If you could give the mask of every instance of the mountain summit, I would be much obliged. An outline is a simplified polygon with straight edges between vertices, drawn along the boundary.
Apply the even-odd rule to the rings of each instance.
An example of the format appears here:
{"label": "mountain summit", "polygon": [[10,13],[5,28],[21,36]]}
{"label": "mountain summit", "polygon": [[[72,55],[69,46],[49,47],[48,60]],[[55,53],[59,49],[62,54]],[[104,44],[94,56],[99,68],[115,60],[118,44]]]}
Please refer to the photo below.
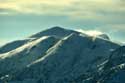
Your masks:
{"label": "mountain summit", "polygon": [[29,37],[32,38],[36,38],[37,37],[38,38],[44,36],[49,36],[50,34],[50,36],[63,37],[67,36],[72,33],[79,33],[77,32],[72,30],[68,30],[58,26],[54,26],[56,27],[53,27],[49,29],[43,31],[35,34]]}
{"label": "mountain summit", "polygon": [[[124,60],[125,62],[124,55],[124,47],[122,47],[118,44],[109,40],[108,36],[106,35],[101,35],[96,37],[96,38],[83,33],[72,30],[65,29],[60,27],[55,27],[51,28],[35,34],[23,40],[19,40],[12,42],[9,43],[1,47],[0,48],[0,83],[53,83],[104,83],[113,83],[118,81],[114,79],[116,74],[121,76],[121,79],[125,74],[121,75],[120,71],[121,72],[122,72],[124,68],[120,69],[117,68],[122,67],[120,66],[124,67]],[[124,81],[122,78],[118,83],[123,83]],[[121,52],[119,51],[123,51],[123,55],[119,56]],[[118,70],[118,73],[113,71]],[[120,62],[121,58],[122,56],[122,61]],[[112,77],[112,79],[108,78]],[[119,49],[121,50],[116,50]]]}

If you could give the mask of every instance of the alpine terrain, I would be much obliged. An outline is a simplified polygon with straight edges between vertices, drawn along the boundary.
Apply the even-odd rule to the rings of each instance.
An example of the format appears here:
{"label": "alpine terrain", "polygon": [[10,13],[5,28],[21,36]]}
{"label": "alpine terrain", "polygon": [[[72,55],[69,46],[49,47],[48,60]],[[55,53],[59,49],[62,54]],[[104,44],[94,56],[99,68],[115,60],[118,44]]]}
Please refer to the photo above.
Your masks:
{"label": "alpine terrain", "polygon": [[80,32],[78,31],[65,29],[57,26],[32,35],[22,40],[17,40],[6,44],[0,47],[0,83],[125,83],[125,46],[122,45],[114,42],[105,34],[95,35],[97,36],[91,36],[85,33]]}

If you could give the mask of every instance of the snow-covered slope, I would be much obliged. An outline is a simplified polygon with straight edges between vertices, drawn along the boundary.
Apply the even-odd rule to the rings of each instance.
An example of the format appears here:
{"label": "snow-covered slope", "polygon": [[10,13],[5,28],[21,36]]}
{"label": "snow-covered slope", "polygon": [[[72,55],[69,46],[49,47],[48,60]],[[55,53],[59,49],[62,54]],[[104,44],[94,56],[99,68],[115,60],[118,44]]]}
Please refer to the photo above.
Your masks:
{"label": "snow-covered slope", "polygon": [[[1,65],[0,69],[2,73],[5,72],[7,73],[8,70],[10,74],[11,71],[16,71],[25,67],[33,61],[43,56],[44,56],[45,52],[46,54],[47,49],[54,45],[54,44],[59,40],[54,37],[45,36],[43,37],[38,39],[34,41],[28,42],[30,43],[25,44],[20,47],[19,47],[16,49],[6,53],[0,55],[0,65]],[[6,64],[8,64],[8,67],[6,67]]]}
{"label": "snow-covered slope", "polygon": [[37,39],[44,36],[54,36],[58,37],[58,38],[67,36],[71,34],[72,33],[80,33],[72,30],[69,30],[62,28],[58,26],[54,26],[56,27],[53,27],[49,29],[43,31],[35,34],[31,36],[28,38],[22,40],[18,40],[11,42],[8,43],[0,47],[0,54],[3,53],[8,52],[17,48],[23,45],[28,42],[33,41],[31,40],[36,40]]}
{"label": "snow-covered slope", "polygon": [[[104,65],[100,64],[105,62],[105,64],[106,64],[113,50],[120,47],[121,46],[117,44],[99,36],[95,37],[90,36],[76,31],[64,29],[59,27],[55,27],[50,29],[49,29],[31,36],[29,37],[32,38],[36,38],[33,40],[16,47],[12,50],[5,53],[0,54],[0,78],[1,82],[18,83],[69,83],[73,83],[71,82],[78,83],[84,83],[84,80],[88,79],[90,77],[96,77],[91,75],[95,72],[98,74],[99,69],[103,67]],[[92,81],[92,79],[89,81],[87,81],[87,83],[91,83],[90,81]],[[97,82],[92,82],[92,83],[96,83]]]}
{"label": "snow-covered slope", "polygon": [[18,40],[11,42],[8,43],[0,47],[0,54],[11,51],[11,50],[15,49],[28,42],[29,41],[35,40],[32,38],[28,38],[23,40]]}

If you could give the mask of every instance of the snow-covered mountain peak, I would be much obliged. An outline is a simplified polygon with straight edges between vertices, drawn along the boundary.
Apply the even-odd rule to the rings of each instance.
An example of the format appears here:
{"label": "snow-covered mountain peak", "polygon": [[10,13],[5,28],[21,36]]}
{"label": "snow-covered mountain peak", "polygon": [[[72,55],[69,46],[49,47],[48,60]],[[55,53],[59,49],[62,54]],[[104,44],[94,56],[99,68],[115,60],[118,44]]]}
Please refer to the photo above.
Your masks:
{"label": "snow-covered mountain peak", "polygon": [[65,29],[59,26],[55,26],[51,28],[50,29],[50,30],[54,30],[55,32],[58,31],[63,30]]}
{"label": "snow-covered mountain peak", "polygon": [[66,29],[56,26],[57,27],[53,27],[49,29],[43,31],[35,34],[29,37],[34,38],[38,38],[44,36],[55,36],[60,38],[61,36],[61,38],[64,37],[65,37],[72,33],[78,33],[78,32],[71,30]]}
{"label": "snow-covered mountain peak", "polygon": [[[80,32],[72,30],[64,29],[60,27],[56,26],[56,27],[51,28],[35,34],[31,36],[27,39],[27,38],[23,40],[10,43],[5,46],[1,47],[1,51],[4,52],[0,54],[0,83],[52,83],[86,83],[85,80],[87,80],[92,78],[93,79],[97,81],[88,82],[88,80],[87,83],[98,83],[96,82],[102,77],[98,75],[98,67],[106,66],[104,65],[109,61],[109,57],[112,53],[111,49],[112,50],[115,50],[115,51],[111,57],[111,63],[115,63],[119,63],[119,60],[121,64],[117,64],[121,67],[124,67],[125,64],[123,62],[125,61],[123,57],[122,59],[117,55],[122,52],[120,51],[125,51],[124,47],[121,48],[119,44],[112,42],[111,41],[106,34],[102,34],[102,33],[95,36],[91,36],[87,34]],[[103,73],[100,75],[104,76],[105,74],[106,73],[100,70]],[[115,49],[120,47],[121,50],[116,51],[116,50]],[[114,66],[111,64],[113,66],[108,66],[110,67]],[[99,68],[102,69],[103,71],[103,68]],[[15,45],[14,47],[12,46]],[[105,64],[100,64],[103,63]],[[99,82],[102,83],[104,82]]]}

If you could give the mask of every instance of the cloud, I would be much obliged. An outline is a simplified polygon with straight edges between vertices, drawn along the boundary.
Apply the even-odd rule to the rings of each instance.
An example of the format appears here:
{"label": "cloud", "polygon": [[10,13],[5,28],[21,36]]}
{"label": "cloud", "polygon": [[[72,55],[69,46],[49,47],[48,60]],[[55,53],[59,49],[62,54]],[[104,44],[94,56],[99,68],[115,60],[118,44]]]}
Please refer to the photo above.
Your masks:
{"label": "cloud", "polygon": [[120,30],[125,31],[125,24],[112,24],[108,26],[107,24],[108,29],[110,27],[115,30]]}
{"label": "cloud", "polygon": [[47,14],[58,15],[67,15],[77,17],[89,18],[104,17],[109,14],[111,13],[114,14],[115,12],[122,13],[125,11],[125,3],[122,3],[125,1],[119,0],[53,0],[55,1],[51,0],[36,0],[38,1],[34,0],[4,0],[0,1],[0,8],[7,9],[14,10],[20,13],[26,13],[30,14],[29,13],[45,15]]}
{"label": "cloud", "polygon": [[98,31],[98,30],[107,34],[110,35],[111,39],[111,40],[121,42],[125,42],[125,37],[124,39],[125,31],[125,24],[123,23],[119,24],[121,23],[116,23],[112,24],[108,24],[97,27],[94,29]]}
{"label": "cloud", "polygon": [[15,0],[4,0],[6,1],[2,1],[0,4],[0,8],[4,8],[3,9],[5,8],[9,10],[9,9],[14,10],[20,13],[26,13],[41,14],[47,14],[51,13],[54,14],[58,13],[62,10],[66,8],[65,7],[69,6],[72,1],[73,0],[66,0],[68,1],[62,0],[63,1],[57,0],[53,0],[55,1],[49,0],[36,0],[38,1],[32,0],[17,0],[19,1]]}
{"label": "cloud", "polygon": [[100,30],[101,31],[105,31],[109,33],[113,33],[117,32],[121,33],[125,33],[125,24],[123,23],[114,23],[110,24],[111,23],[107,24],[94,28]]}
{"label": "cloud", "polygon": [[89,22],[93,22],[94,23],[99,24],[99,23],[107,25],[112,24],[125,24],[125,1],[123,0],[0,0],[0,15],[22,15],[20,14],[27,15],[34,15],[51,16],[67,16],[70,21],[79,21],[83,22],[87,21],[89,25]]}
{"label": "cloud", "polygon": [[106,31],[110,29],[110,31],[114,31],[125,30],[125,0],[0,0],[0,15],[7,15],[24,14],[29,14],[47,16],[67,16],[72,21],[79,21],[83,22],[83,23],[87,21],[88,23],[86,24],[91,24],[91,22],[98,24],[101,24],[101,26],[97,26],[98,29],[102,30],[106,30]]}
{"label": "cloud", "polygon": [[75,31],[81,32],[90,36],[95,36],[93,37],[103,34],[101,31],[95,30],[88,30],[78,29]]}

